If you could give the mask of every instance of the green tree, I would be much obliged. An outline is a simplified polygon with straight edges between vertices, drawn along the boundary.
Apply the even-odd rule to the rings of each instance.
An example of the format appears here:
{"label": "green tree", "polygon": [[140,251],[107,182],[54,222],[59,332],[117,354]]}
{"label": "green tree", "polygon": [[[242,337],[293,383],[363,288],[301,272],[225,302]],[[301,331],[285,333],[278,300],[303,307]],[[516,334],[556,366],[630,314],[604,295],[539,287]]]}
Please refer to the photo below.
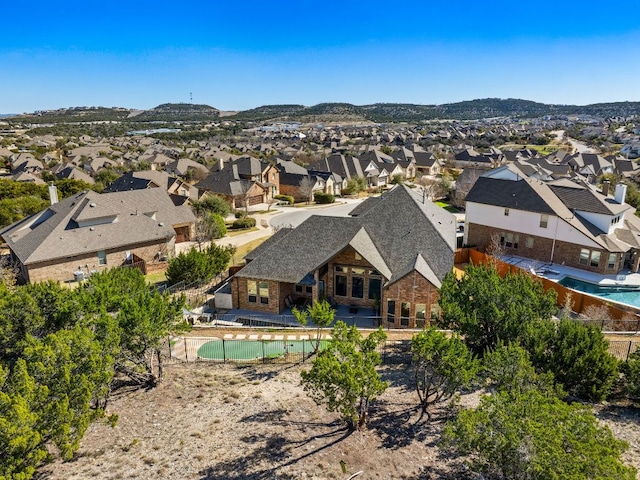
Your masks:
{"label": "green tree", "polygon": [[95,181],[101,185],[103,189],[108,186],[121,176],[119,172],[111,168],[107,167],[100,170],[95,176]]}
{"label": "green tree", "polygon": [[295,305],[292,309],[292,312],[299,324],[303,326],[307,326],[309,318],[316,327],[316,338],[314,350],[316,354],[319,350],[321,338],[321,329],[329,327],[333,323],[335,316],[335,311],[331,306],[329,302],[325,300],[321,300],[313,303],[312,305],[307,306],[306,310],[299,310]]}
{"label": "green tree", "polygon": [[347,182],[345,189],[343,189],[343,193],[354,195],[356,195],[361,192],[365,191],[367,188],[367,180],[363,177],[358,176],[356,177],[351,177]]}
{"label": "green tree", "polygon": [[13,374],[11,380],[9,369],[3,367],[0,363],[0,478],[10,480],[25,480],[31,478],[37,467],[49,457],[48,453],[41,434],[36,427],[39,415],[30,408],[37,394],[38,387],[26,371],[26,365],[23,359],[19,359],[14,367]]}
{"label": "green tree", "polygon": [[565,397],[564,391],[556,384],[552,373],[548,372],[540,374],[536,372],[535,368],[531,362],[529,353],[517,343],[511,343],[507,345],[500,344],[494,349],[486,352],[483,358],[483,375],[488,386],[498,391],[505,391],[511,394],[520,394],[532,390],[557,398]]}
{"label": "green tree", "polygon": [[182,321],[183,297],[172,299],[168,293],[161,294],[154,290],[148,290],[145,295],[127,299],[123,304],[118,314],[117,318],[120,331],[120,354],[117,360],[116,369],[142,385],[152,386],[162,379],[163,371],[161,348],[169,335],[185,331],[189,328],[186,323]]}
{"label": "green tree", "polygon": [[399,173],[394,175],[393,176],[390,181],[391,184],[403,184],[404,182],[404,178],[402,174]]}
{"label": "green tree", "polygon": [[221,196],[215,195],[208,195],[200,200],[192,202],[192,209],[195,215],[199,216],[205,213],[215,213],[225,218],[231,213],[231,206],[229,202]]}
{"label": "green tree", "polygon": [[29,335],[40,337],[44,336],[46,329],[45,323],[37,304],[25,288],[8,289],[4,284],[0,284],[0,360],[6,360],[15,359],[20,353],[22,344]]}
{"label": "green tree", "polygon": [[469,456],[471,469],[488,477],[515,480],[561,479],[568,480],[636,480],[635,468],[622,464],[621,455],[628,447],[626,443],[616,439],[607,427],[600,426],[594,415],[586,408],[578,404],[569,405],[554,397],[546,395],[533,388],[522,393],[502,391],[482,397],[479,408],[461,411],[456,420],[446,425],[443,437],[443,445],[456,453]]}
{"label": "green tree", "polygon": [[563,319],[551,329],[541,330],[541,337],[538,343],[547,347],[535,352],[532,356],[533,363],[539,371],[548,371],[553,373],[556,379],[569,394],[591,401],[599,401],[605,399],[614,387],[618,377],[618,360],[610,354],[608,342],[601,330],[593,326],[588,326],[569,319]]}
{"label": "green tree", "polygon": [[421,418],[425,413],[430,421],[431,417],[430,406],[449,400],[462,388],[468,386],[476,376],[479,370],[479,362],[475,359],[461,339],[455,334],[449,338],[445,333],[431,327],[413,336],[411,343],[414,370],[415,386],[422,410]]}
{"label": "green tree", "polygon": [[189,284],[196,282],[207,282],[225,270],[230,262],[235,251],[235,247],[229,246],[222,247],[215,244],[212,244],[201,252],[193,248],[187,252],[182,252],[177,256],[169,260],[166,276],[169,283],[173,285],[182,282]]}
{"label": "green tree", "polygon": [[337,321],[332,331],[332,339],[328,347],[320,351],[314,360],[311,370],[301,372],[303,388],[318,405],[324,404],[329,412],[337,411],[350,429],[362,429],[366,426],[370,402],[386,390],[388,383],[381,380],[375,367],[381,363],[380,355],[375,349],[386,340],[386,335],[380,328],[363,339],[355,326],[349,327],[342,321]]}
{"label": "green tree", "polygon": [[469,348],[478,355],[482,355],[485,350],[493,348],[501,341],[506,343],[517,340],[529,330],[530,326],[542,319],[550,319],[557,310],[556,303],[556,294],[554,290],[544,291],[542,283],[523,273],[507,274],[503,279],[492,266],[481,266],[468,265],[464,276],[459,280],[452,271],[445,278],[441,286],[439,303],[442,310],[443,325],[460,332]]}
{"label": "green tree", "polygon": [[55,445],[64,459],[70,459],[79,446],[90,421],[102,415],[102,410],[94,407],[101,403],[108,394],[110,382],[113,377],[113,358],[102,356],[102,347],[95,339],[92,332],[86,328],[78,326],[70,330],[62,330],[48,335],[42,340],[31,337],[27,340],[21,357],[24,361],[28,372],[33,378],[36,384],[43,387],[41,394],[30,403],[31,409],[38,414],[37,428],[46,444],[51,443]]}
{"label": "green tree", "polygon": [[621,365],[621,371],[623,375],[622,384],[624,393],[631,399],[636,400],[640,399],[640,350],[637,350],[630,355],[626,362]]}

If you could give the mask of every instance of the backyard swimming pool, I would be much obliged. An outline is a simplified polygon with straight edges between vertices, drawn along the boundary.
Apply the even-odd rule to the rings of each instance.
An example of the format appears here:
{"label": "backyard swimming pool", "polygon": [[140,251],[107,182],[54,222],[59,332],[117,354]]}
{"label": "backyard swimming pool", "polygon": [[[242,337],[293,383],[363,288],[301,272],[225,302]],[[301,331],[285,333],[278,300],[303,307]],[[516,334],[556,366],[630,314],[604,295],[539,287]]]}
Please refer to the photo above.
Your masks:
{"label": "backyard swimming pool", "polygon": [[558,281],[559,284],[571,289],[597,296],[602,298],[636,307],[640,307],[640,287],[634,286],[615,285],[605,286],[588,282],[567,276]]}

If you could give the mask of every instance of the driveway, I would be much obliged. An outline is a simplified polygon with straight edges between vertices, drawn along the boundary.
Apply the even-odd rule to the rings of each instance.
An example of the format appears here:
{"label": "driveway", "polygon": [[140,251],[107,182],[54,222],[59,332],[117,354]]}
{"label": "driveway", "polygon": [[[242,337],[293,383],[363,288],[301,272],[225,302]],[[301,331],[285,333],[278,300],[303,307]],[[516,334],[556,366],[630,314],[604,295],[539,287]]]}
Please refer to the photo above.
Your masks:
{"label": "driveway", "polygon": [[[340,198],[334,204],[324,205],[312,205],[308,207],[299,207],[279,206],[272,208],[269,213],[250,213],[256,220],[257,229],[243,234],[232,236],[227,236],[213,241],[217,244],[223,246],[232,245],[238,247],[254,240],[272,235],[275,228],[286,227],[295,227],[312,215],[337,216],[347,217],[350,211],[363,201],[362,199],[344,199]],[[176,253],[187,251],[197,245],[195,242],[185,242],[176,245]],[[255,211],[267,211],[267,204],[260,204],[251,208]],[[209,243],[204,243],[203,247]]]}
{"label": "driveway", "polygon": [[269,223],[271,227],[296,227],[312,215],[333,216],[345,217],[359,204],[364,200],[361,199],[340,199],[334,204],[317,206],[303,207],[279,207],[280,214],[269,217]]}

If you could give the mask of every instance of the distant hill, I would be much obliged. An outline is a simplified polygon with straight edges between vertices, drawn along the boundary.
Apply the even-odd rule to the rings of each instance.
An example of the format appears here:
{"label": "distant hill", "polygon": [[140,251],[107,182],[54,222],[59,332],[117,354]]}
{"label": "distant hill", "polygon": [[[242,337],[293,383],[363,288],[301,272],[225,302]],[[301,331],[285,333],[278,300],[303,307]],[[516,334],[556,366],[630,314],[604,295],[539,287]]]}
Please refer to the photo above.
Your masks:
{"label": "distant hill", "polygon": [[220,111],[213,107],[206,105],[182,103],[166,103],[158,106],[152,109],[144,111],[141,113],[136,112],[130,116],[129,121],[138,122],[162,121],[166,122],[181,121],[208,121],[217,120],[220,116]]}
{"label": "distant hill", "polygon": [[239,112],[234,115],[229,116],[229,119],[236,119],[241,120],[245,119],[254,120],[261,120],[277,118],[283,118],[296,115],[308,107],[302,105],[290,104],[291,105],[286,104],[284,105],[267,105],[244,111]]}
{"label": "distant hill", "polygon": [[438,119],[469,120],[498,117],[533,118],[548,115],[584,115],[604,117],[640,115],[640,102],[622,102],[597,104],[581,106],[545,104],[527,100],[489,98],[439,105],[430,105],[382,103],[360,106],[344,103],[323,103],[309,107],[298,105],[271,105],[241,112],[228,118],[257,121],[278,120],[323,121],[345,119],[357,119],[378,122],[415,122]]}
{"label": "distant hill", "polygon": [[[549,115],[556,116],[583,115],[607,118],[640,115],[640,102],[621,102],[593,104],[584,106],[547,104],[519,99],[486,98],[440,105],[428,105],[389,103],[381,103],[359,106],[347,103],[323,103],[309,107],[297,104],[267,105],[229,115],[225,113],[225,120],[255,121],[259,122],[276,121],[325,122],[330,121],[415,122],[440,119],[467,120],[496,117],[533,118]],[[220,110],[210,106],[184,103],[167,103],[145,111],[114,107],[77,107],[48,111],[42,111],[10,117],[4,117],[5,121],[14,122],[45,123],[119,121],[134,123],[141,122],[209,121],[220,120]]]}
{"label": "distant hill", "polygon": [[131,111],[130,109],[115,107],[111,108],[101,107],[72,107],[54,110],[38,111],[28,114],[23,114],[14,116],[6,119],[17,122],[27,122],[35,124],[46,123],[85,122],[108,121],[119,121],[126,120]]}

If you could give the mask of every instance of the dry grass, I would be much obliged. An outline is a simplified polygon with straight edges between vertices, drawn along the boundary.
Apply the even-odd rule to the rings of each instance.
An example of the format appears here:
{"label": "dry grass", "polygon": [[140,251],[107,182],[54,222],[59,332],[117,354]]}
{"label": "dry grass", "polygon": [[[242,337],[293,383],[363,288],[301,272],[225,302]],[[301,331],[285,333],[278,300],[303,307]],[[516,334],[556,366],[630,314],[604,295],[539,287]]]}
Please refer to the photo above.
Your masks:
{"label": "dry grass", "polygon": [[[464,469],[463,459],[444,457],[437,445],[448,410],[435,411],[432,423],[418,422],[417,401],[411,382],[411,372],[404,366],[382,368],[381,373],[391,386],[372,407],[368,431],[351,433],[345,430],[337,417],[309,400],[299,382],[301,365],[236,366],[232,364],[201,363],[169,366],[163,383],[151,390],[118,391],[109,405],[108,414],[117,413],[120,420],[114,428],[105,421],[91,426],[75,459],[69,462],[57,461],[41,469],[37,478],[52,480],[108,479],[112,478],[228,480],[253,479],[344,479],[361,470],[365,472],[357,479],[477,479]],[[606,408],[599,411],[599,417],[611,426],[617,436],[632,443],[624,459],[638,466],[640,427],[637,415],[620,417],[620,410]],[[479,393],[462,396],[462,405],[476,405]],[[345,462],[347,474],[342,473],[341,462]]]}

